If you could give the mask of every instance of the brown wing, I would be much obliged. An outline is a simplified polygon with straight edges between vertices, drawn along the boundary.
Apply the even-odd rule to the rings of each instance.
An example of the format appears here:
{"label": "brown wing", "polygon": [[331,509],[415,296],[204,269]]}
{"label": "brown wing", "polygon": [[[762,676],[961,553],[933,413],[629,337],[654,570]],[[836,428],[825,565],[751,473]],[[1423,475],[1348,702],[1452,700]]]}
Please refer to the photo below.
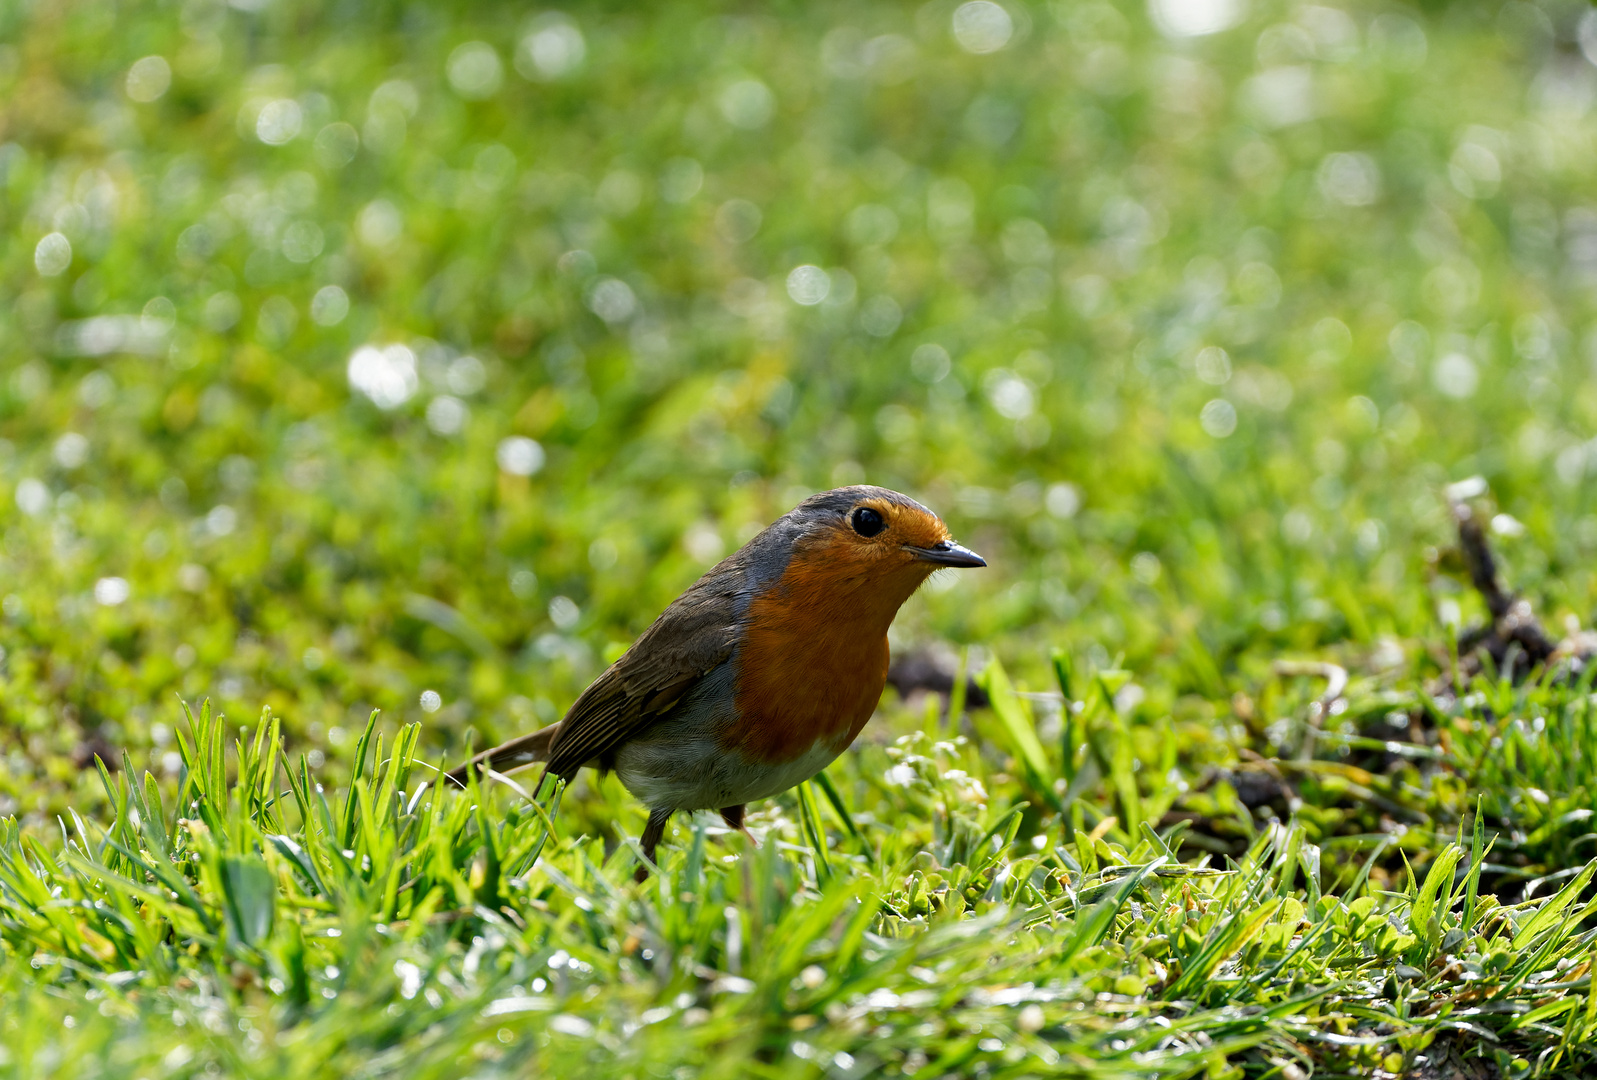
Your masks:
{"label": "brown wing", "polygon": [[587,762],[603,759],[620,744],[674,707],[702,678],[729,658],[735,645],[738,593],[745,583],[744,566],[735,554],[703,577],[665,610],[650,628],[577,699],[561,723],[548,759],[547,771],[569,779]]}

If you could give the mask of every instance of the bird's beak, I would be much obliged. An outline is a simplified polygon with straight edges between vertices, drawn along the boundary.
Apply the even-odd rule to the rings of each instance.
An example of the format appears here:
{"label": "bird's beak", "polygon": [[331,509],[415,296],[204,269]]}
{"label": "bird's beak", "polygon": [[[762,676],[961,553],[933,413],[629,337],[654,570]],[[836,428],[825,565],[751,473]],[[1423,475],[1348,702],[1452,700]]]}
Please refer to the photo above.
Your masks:
{"label": "bird's beak", "polygon": [[950,540],[944,540],[930,547],[905,546],[904,550],[920,560],[948,567],[984,567],[988,565],[982,557],[973,551]]}

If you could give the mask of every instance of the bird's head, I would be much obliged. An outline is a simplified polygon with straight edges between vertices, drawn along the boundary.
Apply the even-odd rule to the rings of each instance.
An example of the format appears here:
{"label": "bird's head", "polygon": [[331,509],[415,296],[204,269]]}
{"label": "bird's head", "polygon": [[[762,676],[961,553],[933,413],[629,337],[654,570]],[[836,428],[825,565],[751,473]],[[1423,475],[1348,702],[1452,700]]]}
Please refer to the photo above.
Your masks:
{"label": "bird's head", "polygon": [[792,558],[808,572],[830,581],[836,587],[879,584],[899,596],[899,603],[937,569],[987,566],[985,559],[953,540],[945,523],[931,510],[909,497],[886,488],[860,485],[835,489],[808,498],[786,516],[797,527]]}

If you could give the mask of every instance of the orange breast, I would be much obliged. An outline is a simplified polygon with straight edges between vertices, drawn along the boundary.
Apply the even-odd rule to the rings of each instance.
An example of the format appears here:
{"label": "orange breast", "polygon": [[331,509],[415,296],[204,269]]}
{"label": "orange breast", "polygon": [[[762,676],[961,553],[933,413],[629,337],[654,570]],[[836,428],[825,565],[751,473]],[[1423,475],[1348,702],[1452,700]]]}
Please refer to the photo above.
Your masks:
{"label": "orange breast", "polygon": [[760,763],[780,764],[799,758],[821,740],[840,751],[855,738],[877,707],[885,682],[890,653],[885,633],[899,607],[927,576],[918,566],[883,575],[851,562],[844,553],[822,549],[796,554],[780,581],[751,603],[739,652],[736,698],[738,722],[723,733],[722,745]]}

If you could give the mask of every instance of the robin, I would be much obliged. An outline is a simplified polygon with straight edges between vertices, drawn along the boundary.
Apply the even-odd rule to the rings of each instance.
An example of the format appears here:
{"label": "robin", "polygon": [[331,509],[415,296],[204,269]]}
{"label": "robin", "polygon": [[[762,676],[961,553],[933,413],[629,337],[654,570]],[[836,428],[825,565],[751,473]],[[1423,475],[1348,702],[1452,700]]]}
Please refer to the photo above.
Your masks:
{"label": "robin", "polygon": [[713,568],[670,605],[627,651],[582,693],[561,721],[482,753],[448,775],[462,784],[472,767],[504,772],[538,762],[568,782],[583,765],[616,772],[623,785],[651,811],[640,844],[650,864],[672,813],[716,808],[730,827],[742,829],[746,803],[776,795],[818,774],[850,745],[873,713],[883,690],[889,663],[888,628],[901,605],[940,567],[985,567],[985,559],[955,542],[939,516],[903,494],[875,486],[850,486],[811,496]]}

